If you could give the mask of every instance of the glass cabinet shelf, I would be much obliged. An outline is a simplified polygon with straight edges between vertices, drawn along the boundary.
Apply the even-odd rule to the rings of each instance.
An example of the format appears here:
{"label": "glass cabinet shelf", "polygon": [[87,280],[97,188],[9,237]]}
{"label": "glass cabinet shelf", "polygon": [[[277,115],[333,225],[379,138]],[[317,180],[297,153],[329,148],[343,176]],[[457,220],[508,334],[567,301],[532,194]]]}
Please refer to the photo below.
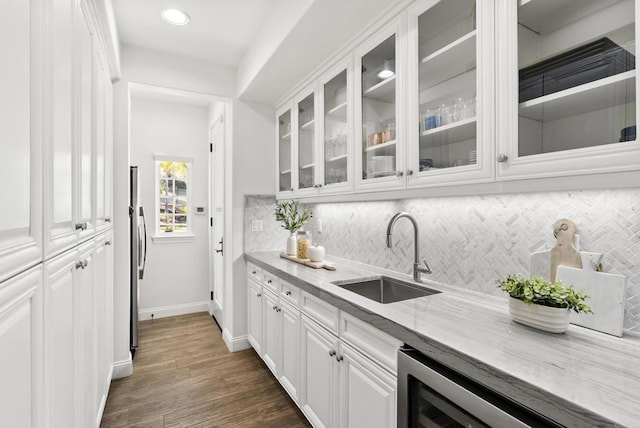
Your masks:
{"label": "glass cabinet shelf", "polygon": [[[476,117],[471,117],[471,118],[460,120],[456,122],[445,125],[439,127],[426,130],[421,133],[421,137],[443,133],[447,131],[454,130],[457,128],[469,128],[469,124],[475,126],[476,121]],[[466,139],[472,138],[474,136],[470,134]]]}
{"label": "glass cabinet shelf", "polygon": [[551,121],[592,111],[606,109],[620,104],[622,100],[630,99],[635,92],[635,70],[629,71],[574,87],[520,103],[520,116],[539,121]]}
{"label": "glass cabinet shelf", "polygon": [[384,143],[371,146],[365,148],[364,151],[367,152],[375,152],[390,148],[390,147],[394,147],[396,144],[396,140],[391,140],[393,141],[388,141]]}
{"label": "glass cabinet shelf", "polygon": [[328,110],[326,114],[335,118],[345,121],[347,120],[347,103],[346,101]]}
{"label": "glass cabinet shelf", "polygon": [[280,137],[281,140],[285,140],[290,138],[291,136],[291,132],[289,132],[285,134]]}
{"label": "glass cabinet shelf", "polygon": [[395,84],[396,76],[394,75],[382,81],[367,89],[363,92],[363,96],[366,98],[380,101],[388,103],[395,103]]}
{"label": "glass cabinet shelf", "polygon": [[425,88],[430,88],[451,78],[469,71],[475,69],[476,31],[475,29],[442,48],[422,58],[420,64],[424,66],[420,68],[420,79],[421,85]]}
{"label": "glass cabinet shelf", "polygon": [[285,174],[289,174],[291,173],[291,169],[286,170],[282,171],[279,173],[283,175]]}
{"label": "glass cabinet shelf", "polygon": [[303,124],[302,124],[300,128],[303,130],[309,131],[313,130],[314,120],[311,120],[307,122]]}

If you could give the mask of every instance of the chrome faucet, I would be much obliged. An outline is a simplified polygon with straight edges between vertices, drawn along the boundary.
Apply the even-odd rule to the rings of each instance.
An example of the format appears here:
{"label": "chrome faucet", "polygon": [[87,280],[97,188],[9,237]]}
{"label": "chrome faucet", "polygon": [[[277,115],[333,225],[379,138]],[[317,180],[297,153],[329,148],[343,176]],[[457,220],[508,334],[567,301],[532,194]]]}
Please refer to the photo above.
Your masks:
{"label": "chrome faucet", "polygon": [[419,230],[417,222],[413,216],[405,212],[401,212],[394,215],[390,221],[387,228],[387,247],[392,249],[392,231],[395,224],[400,218],[405,217],[409,219],[413,225],[414,231],[414,252],[413,275],[413,280],[417,282],[422,282],[420,275],[420,273],[430,273],[432,272],[425,259],[424,263],[424,267],[420,266],[419,259]]}

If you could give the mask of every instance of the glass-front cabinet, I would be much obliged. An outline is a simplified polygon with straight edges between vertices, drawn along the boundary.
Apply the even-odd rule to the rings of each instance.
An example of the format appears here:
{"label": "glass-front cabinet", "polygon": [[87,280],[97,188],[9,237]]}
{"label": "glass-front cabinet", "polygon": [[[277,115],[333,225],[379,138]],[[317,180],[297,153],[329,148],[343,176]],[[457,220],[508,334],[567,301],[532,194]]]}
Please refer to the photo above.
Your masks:
{"label": "glass-front cabinet", "polygon": [[399,113],[399,108],[402,104],[402,65],[398,55],[398,23],[384,28],[356,51],[356,60],[355,69],[360,71],[356,76],[356,139],[356,187],[377,189],[400,186],[404,184],[403,174],[404,154],[402,127],[398,127],[403,118]]}
{"label": "glass-front cabinet", "polygon": [[315,117],[315,92],[311,93],[302,97],[296,101],[297,121],[296,120],[297,144],[297,149],[298,157],[297,162],[298,174],[297,189],[301,191],[316,187],[315,176],[317,165],[316,166],[315,143],[316,126]]}
{"label": "glass-front cabinet", "polygon": [[294,177],[294,173],[292,161],[294,157],[294,147],[292,139],[292,110],[290,105],[286,105],[277,112],[277,126],[276,130],[277,148],[277,157],[278,167],[277,172],[278,192],[278,196],[289,197],[293,194]]}
{"label": "glass-front cabinet", "polygon": [[322,125],[322,131],[323,149],[321,154],[323,161],[323,167],[320,182],[322,193],[333,193],[342,191],[350,187],[352,170],[352,111],[351,78],[350,67],[345,64],[340,64],[328,72],[320,81],[320,90],[321,104],[323,108]]}
{"label": "glass-front cabinet", "polygon": [[494,107],[493,60],[494,0],[472,0],[442,1],[425,0],[416,2],[409,10],[409,91],[411,98],[408,120],[407,174],[409,185],[438,185],[464,180],[492,179],[493,135],[494,129],[492,112]]}
{"label": "glass-front cabinet", "polygon": [[[511,178],[587,174],[635,169],[640,161],[640,149],[636,136],[636,103],[637,93],[635,60],[636,56],[636,26],[637,6],[634,0],[568,0],[562,1],[520,0],[500,3],[499,19],[510,24],[500,27],[498,75],[500,96],[499,129],[498,178]],[[518,40],[509,44],[507,40]]]}

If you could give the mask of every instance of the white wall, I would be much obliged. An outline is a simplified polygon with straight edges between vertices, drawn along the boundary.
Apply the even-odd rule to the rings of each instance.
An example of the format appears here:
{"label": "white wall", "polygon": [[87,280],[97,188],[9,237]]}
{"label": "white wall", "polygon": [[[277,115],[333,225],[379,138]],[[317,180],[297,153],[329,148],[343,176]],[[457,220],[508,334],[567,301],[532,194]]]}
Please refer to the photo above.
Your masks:
{"label": "white wall", "polygon": [[[192,214],[197,206],[208,207],[208,108],[162,100],[141,98],[134,93],[131,104],[131,163],[138,166],[142,193],[141,202],[146,211],[148,235],[154,235],[156,228],[155,199],[155,154],[192,158],[190,205]],[[140,295],[139,308],[141,320],[150,318],[151,313],[157,317],[207,310],[208,292],[208,215],[192,215],[192,233],[196,236],[193,242],[156,243],[151,238],[148,243],[147,261],[144,279],[139,283]]]}
{"label": "white wall", "polygon": [[228,215],[225,231],[226,238],[232,245],[225,253],[231,256],[226,260],[224,311],[222,327],[226,329],[227,345],[238,350],[246,345],[246,289],[243,253],[243,199],[245,194],[274,193],[275,154],[273,145],[275,112],[271,105],[246,103],[236,99],[236,70],[233,68],[132,47],[124,45],[121,50],[122,78],[114,87],[114,246],[114,290],[115,342],[114,347],[116,366],[114,378],[127,376],[132,370],[129,349],[129,297],[128,200],[129,186],[128,177],[130,136],[129,131],[129,115],[130,83],[141,83],[233,99],[232,112],[227,116],[234,125],[228,128],[228,144],[225,164],[233,181],[231,191],[225,194]]}

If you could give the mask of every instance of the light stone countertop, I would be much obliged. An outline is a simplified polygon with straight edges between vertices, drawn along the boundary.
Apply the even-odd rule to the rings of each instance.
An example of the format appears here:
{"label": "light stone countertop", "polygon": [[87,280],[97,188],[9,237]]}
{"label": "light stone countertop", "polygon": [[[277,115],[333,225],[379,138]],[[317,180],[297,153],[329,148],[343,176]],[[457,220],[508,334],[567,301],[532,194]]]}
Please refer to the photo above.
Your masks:
{"label": "light stone countertop", "polygon": [[245,259],[312,294],[355,316],[467,376],[568,427],[603,426],[640,427],[640,337],[619,338],[572,325],[565,334],[546,333],[512,322],[509,316],[506,299],[484,295],[425,280],[423,285],[443,292],[430,296],[382,305],[330,283],[336,281],[383,274],[411,281],[406,275],[328,255],[327,260],[336,264],[337,271],[318,270],[280,258],[278,252],[256,252],[245,254]]}

